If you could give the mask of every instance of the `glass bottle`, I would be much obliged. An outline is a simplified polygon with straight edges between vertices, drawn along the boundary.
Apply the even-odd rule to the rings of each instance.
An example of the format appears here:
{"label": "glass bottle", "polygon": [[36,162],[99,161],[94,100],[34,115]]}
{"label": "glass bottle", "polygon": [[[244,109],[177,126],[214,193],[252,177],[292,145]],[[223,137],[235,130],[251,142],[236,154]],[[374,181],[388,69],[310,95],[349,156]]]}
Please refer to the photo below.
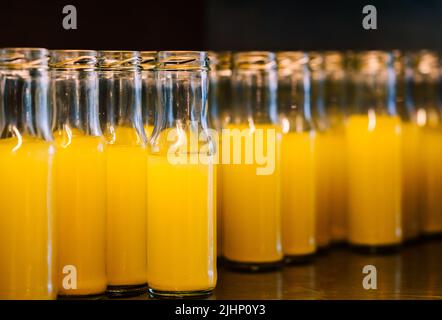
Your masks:
{"label": "glass bottle", "polygon": [[148,157],[148,198],[147,223],[148,283],[150,293],[155,296],[193,296],[210,294],[216,285],[217,274],[216,269],[216,170],[214,158],[216,144],[208,127],[207,110],[208,78],[209,62],[206,52],[184,51],[159,51],[155,71],[158,94],[158,102],[154,128],[150,142]]}
{"label": "glass bottle", "polygon": [[100,128],[98,98],[97,53],[93,51],[61,50],[50,51],[50,70],[52,93],[52,102],[55,113],[55,120],[53,128],[57,149],[55,161],[56,173],[56,205],[58,224],[58,260],[59,294],[63,296],[85,296],[103,294],[106,288],[106,269],[105,265],[106,237],[106,171],[105,142]]}
{"label": "glass bottle", "polygon": [[315,160],[314,153],[315,131],[312,119],[310,93],[311,85],[308,64],[308,55],[304,52],[293,51],[291,52],[281,52],[277,53],[278,69],[278,103],[282,128],[281,153],[281,188],[282,200],[281,204],[282,224],[282,239],[284,255],[289,262],[295,262],[305,260],[316,252],[315,230],[316,226],[315,221],[316,208],[315,197]]}
{"label": "glass bottle", "polygon": [[270,52],[243,52],[234,54],[233,61],[234,65],[232,78],[233,86],[233,106],[231,123],[223,130],[222,143],[223,183],[223,256],[232,267],[248,270],[259,270],[279,266],[283,256],[281,240],[280,185],[280,128],[278,124],[277,105],[277,66],[275,54]]}
{"label": "glass bottle", "polygon": [[54,149],[51,128],[51,110],[48,104],[49,87],[48,68],[48,53],[47,49],[31,48],[8,48],[0,50],[0,200],[0,299],[55,299],[57,294],[55,262],[56,256],[56,235],[54,222],[53,165]]}
{"label": "glass bottle", "polygon": [[141,51],[140,53],[141,57],[141,61],[140,65],[142,70],[141,71],[142,91],[141,95],[142,101],[142,110],[143,122],[146,136],[149,137],[151,136],[154,124],[154,118],[156,99],[157,99],[156,92],[156,87],[154,69],[156,62],[157,51]]}
{"label": "glass bottle", "polygon": [[[227,51],[228,52],[209,52],[209,57],[211,69],[209,73],[210,77],[209,88],[209,99],[208,103],[209,113],[209,125],[218,132],[219,145],[221,145],[222,129],[228,122],[232,100],[231,80],[232,70],[231,61],[232,57],[231,53]],[[216,196],[217,210],[217,256],[222,258],[222,165],[220,161],[222,157],[220,148],[217,148],[217,155],[218,159],[217,170],[217,192]]]}
{"label": "glass bottle", "polygon": [[394,58],[392,52],[366,51],[357,54],[357,63],[355,91],[355,101],[347,122],[346,131],[348,147],[347,157],[349,180],[349,242],[354,246],[369,249],[385,249],[395,247],[401,242],[402,235],[401,218],[401,121],[396,111],[395,88]]}
{"label": "glass bottle", "polygon": [[147,275],[146,213],[147,155],[146,149],[147,141],[144,129],[141,108],[141,91],[142,85],[140,64],[141,60],[140,53],[135,51],[99,51],[98,56],[99,98],[100,121],[106,142],[107,174],[106,178],[107,188],[107,227],[106,266],[108,287],[107,292],[114,295],[131,294],[146,290]]}
{"label": "glass bottle", "polygon": [[439,58],[436,52],[428,51],[422,51],[416,52],[411,55],[412,78],[411,83],[411,96],[412,102],[416,111],[416,123],[420,127],[422,160],[421,167],[424,169],[422,174],[423,178],[422,185],[423,195],[420,196],[422,209],[421,224],[422,232],[427,235],[434,235],[442,232],[442,200],[441,196],[442,190],[442,118],[439,106],[439,80],[440,65]]}
{"label": "glass bottle", "polygon": [[401,135],[402,139],[402,219],[403,239],[407,241],[412,240],[417,238],[420,232],[419,219],[419,213],[422,208],[420,197],[420,191],[422,188],[423,164],[421,160],[421,141],[422,143],[421,131],[417,122],[417,113],[413,102],[411,89],[412,89],[413,68],[412,63],[414,59],[410,53],[402,53],[396,50],[394,53],[395,57],[396,87],[396,102],[398,113],[402,122],[402,131]]}
{"label": "glass bottle", "polygon": [[325,249],[330,245],[331,239],[331,218],[330,214],[331,182],[331,173],[328,160],[331,155],[332,149],[328,133],[330,126],[330,120],[327,116],[325,93],[325,81],[326,77],[324,60],[325,60],[323,53],[317,52],[309,52],[309,66],[311,74],[311,98],[313,119],[315,123],[316,132],[315,147],[315,170],[316,182],[315,186],[316,200],[316,239],[317,245],[320,250]]}
{"label": "glass bottle", "polygon": [[326,149],[327,159],[321,159],[328,162],[327,198],[329,223],[330,240],[335,243],[341,243],[346,241],[347,235],[347,171],[346,154],[347,150],[346,145],[345,128],[347,100],[347,90],[348,80],[345,71],[346,60],[342,53],[334,51],[325,51],[324,56],[324,104],[325,114],[327,126],[325,130],[326,138]]}

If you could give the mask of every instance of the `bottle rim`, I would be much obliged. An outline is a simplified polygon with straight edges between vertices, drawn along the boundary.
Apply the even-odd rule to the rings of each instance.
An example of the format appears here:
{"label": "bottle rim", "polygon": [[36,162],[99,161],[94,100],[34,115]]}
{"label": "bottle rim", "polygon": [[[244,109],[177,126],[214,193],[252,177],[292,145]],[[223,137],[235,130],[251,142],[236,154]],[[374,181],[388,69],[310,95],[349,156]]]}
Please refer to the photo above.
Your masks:
{"label": "bottle rim", "polygon": [[66,70],[71,69],[76,70],[95,69],[97,65],[97,52],[93,50],[81,50],[70,49],[66,50],[50,50],[49,67],[52,69],[59,69]]}
{"label": "bottle rim", "polygon": [[8,48],[0,48],[0,68],[13,69],[44,69],[48,68],[49,55],[49,51],[44,48],[37,48],[15,47]]}
{"label": "bottle rim", "polygon": [[234,69],[241,70],[264,70],[262,71],[277,70],[276,54],[274,52],[266,51],[246,51],[244,52],[239,52],[235,53],[233,57],[233,61]]}
{"label": "bottle rim", "polygon": [[140,65],[142,70],[152,71],[154,69],[157,62],[157,56],[158,52],[156,51],[142,51],[140,52],[141,60]]}
{"label": "bottle rim", "polygon": [[207,51],[188,51],[184,50],[182,51],[159,51],[157,55],[157,63],[154,70],[163,71],[206,71],[210,70],[210,63]]}
{"label": "bottle rim", "polygon": [[141,56],[139,51],[119,50],[102,50],[98,52],[98,61],[97,68],[100,70],[112,70],[117,71],[134,70],[138,70],[141,68],[140,64],[142,60]]}

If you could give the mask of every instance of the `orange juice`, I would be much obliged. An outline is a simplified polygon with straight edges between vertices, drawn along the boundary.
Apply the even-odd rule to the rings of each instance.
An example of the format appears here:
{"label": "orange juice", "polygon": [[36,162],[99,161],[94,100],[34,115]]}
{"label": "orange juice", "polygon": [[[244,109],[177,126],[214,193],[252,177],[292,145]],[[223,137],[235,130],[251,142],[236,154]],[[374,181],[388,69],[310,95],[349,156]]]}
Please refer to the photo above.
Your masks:
{"label": "orange juice", "polygon": [[316,186],[315,190],[316,194],[316,240],[318,248],[324,248],[328,246],[331,240],[330,229],[330,211],[331,205],[330,201],[331,195],[331,175],[332,177],[330,158],[332,152],[336,152],[332,148],[329,135],[323,132],[317,132],[315,147],[315,167]]}
{"label": "orange juice", "polygon": [[423,130],[423,167],[425,168],[424,179],[424,188],[425,192],[424,197],[424,207],[422,219],[422,230],[424,233],[431,234],[442,232],[442,127],[425,127]]}
{"label": "orange juice", "polygon": [[412,239],[417,237],[420,231],[419,220],[419,212],[422,210],[419,202],[419,193],[422,187],[420,183],[422,166],[420,159],[421,155],[420,150],[420,129],[416,124],[409,122],[403,122],[402,125],[402,226],[404,239]]}
{"label": "orange juice", "polygon": [[0,299],[55,299],[57,294],[56,273],[56,259],[53,187],[53,155],[54,149],[52,144],[34,138],[20,137],[20,139],[11,138],[7,139],[0,139],[0,282]]}
{"label": "orange juice", "polygon": [[[104,150],[104,141],[102,137],[86,136],[77,131],[68,128],[56,134],[56,139],[58,147],[55,160],[56,174],[56,206],[58,217],[59,254],[58,259],[60,295],[87,295],[104,293],[106,286],[105,254],[106,250],[105,242],[106,210],[106,162]],[[76,274],[76,287],[71,283],[66,287],[67,280],[73,273],[64,274],[63,269],[67,266],[73,266]]]}
{"label": "orange juice", "polygon": [[215,201],[216,183],[216,171],[213,164],[171,164],[166,155],[148,155],[148,182],[147,247],[148,265],[147,278],[150,289],[157,293],[178,293],[182,294],[199,291],[204,292],[212,290],[215,286],[217,278],[216,265],[216,205]]}
{"label": "orange juice", "polygon": [[[243,134],[240,147],[235,154],[233,139],[230,139],[230,155],[229,164],[223,161],[222,193],[223,227],[223,256],[233,262],[251,264],[273,263],[281,260],[283,255],[282,249],[280,204],[281,200],[280,183],[280,140],[279,129],[273,125],[258,125],[251,129],[247,125],[229,126],[229,129],[237,130]],[[269,149],[267,156],[274,158],[274,170],[268,174],[258,174],[259,170],[263,165],[259,164],[253,157],[259,151],[255,142],[260,140],[264,142],[260,149],[265,150]],[[270,132],[274,132],[276,138],[270,142],[266,142]],[[223,135],[223,158],[226,151],[226,136]],[[256,139],[258,130],[263,133],[263,140]],[[239,165],[233,162],[236,155],[239,159]],[[244,160],[249,157],[249,164]]]}
{"label": "orange juice", "polygon": [[356,115],[350,117],[347,124],[348,162],[349,186],[349,240],[352,245],[375,246],[393,245],[400,243],[402,235],[401,220],[401,124],[400,118],[381,115],[377,115],[370,110],[368,116]]}
{"label": "orange juice", "polygon": [[288,256],[297,256],[308,255],[314,253],[316,249],[315,236],[315,200],[314,133],[308,132],[290,132],[282,136],[281,147],[281,159],[282,201],[281,205],[282,209],[282,237],[284,254]]}
{"label": "orange juice", "polygon": [[118,127],[111,137],[107,137],[108,145],[106,149],[107,161],[107,238],[106,263],[108,283],[111,286],[121,286],[145,284],[147,279],[146,242],[146,188],[147,152],[142,141],[134,128],[124,127]]}

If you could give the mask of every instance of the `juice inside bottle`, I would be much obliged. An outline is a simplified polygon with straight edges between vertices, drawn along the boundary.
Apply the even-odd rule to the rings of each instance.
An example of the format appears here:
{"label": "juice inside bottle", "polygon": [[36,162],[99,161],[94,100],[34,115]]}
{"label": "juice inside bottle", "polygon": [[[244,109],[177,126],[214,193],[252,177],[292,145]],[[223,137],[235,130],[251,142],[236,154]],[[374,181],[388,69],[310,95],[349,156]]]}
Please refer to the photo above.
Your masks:
{"label": "juice inside bottle", "polygon": [[424,208],[422,218],[422,231],[427,234],[433,234],[442,232],[442,164],[442,125],[431,127],[430,126],[422,128],[423,152],[424,182],[424,188],[425,192],[423,200],[424,202]]}
{"label": "juice inside bottle", "polygon": [[347,125],[349,190],[349,240],[353,245],[376,246],[392,245],[400,243],[402,235],[401,223],[401,191],[402,187],[401,176],[401,120],[395,116],[376,115],[373,111],[369,111],[368,115],[354,115],[349,118]]}
{"label": "juice inside bottle", "polygon": [[148,222],[147,226],[148,278],[149,287],[161,292],[186,292],[211,290],[215,287],[217,278],[216,267],[216,218],[215,210],[216,172],[214,164],[171,164],[165,155],[148,155]]}
{"label": "juice inside bottle", "polygon": [[315,182],[314,133],[308,132],[290,132],[282,136],[281,147],[281,159],[282,201],[281,205],[282,209],[282,239],[284,254],[288,256],[299,256],[308,255],[314,253],[316,249],[315,230],[316,226],[315,221]]}
{"label": "juice inside bottle", "polygon": [[106,150],[107,164],[107,256],[106,264],[108,284],[112,286],[140,285],[146,283],[147,276],[146,245],[146,205],[147,153],[143,141],[138,135],[134,128],[126,127],[117,127],[112,138],[106,139],[113,142],[108,144]]}
{"label": "juice inside bottle", "polygon": [[412,239],[418,237],[420,230],[419,214],[422,208],[419,195],[423,187],[421,180],[421,173],[424,165],[421,162],[421,143],[423,142],[421,138],[420,129],[417,125],[411,122],[403,122],[402,125],[402,219],[403,239]]}
{"label": "juice inside bottle", "polygon": [[331,193],[332,191],[332,175],[330,159],[332,157],[331,153],[335,151],[332,146],[331,139],[328,133],[318,131],[316,136],[315,149],[315,177],[316,181],[315,185],[316,199],[316,240],[318,248],[325,248],[330,244],[331,238],[330,234],[331,220],[330,222],[331,204],[330,200],[332,197]]}
{"label": "juice inside bottle", "polygon": [[20,137],[20,139],[12,138],[0,139],[0,254],[2,261],[0,265],[0,299],[55,299],[57,294],[56,273],[56,254],[53,185],[53,161],[54,147],[49,143],[32,137]]}
{"label": "juice inside bottle", "polygon": [[[234,147],[234,138],[230,142],[230,158],[227,163],[223,160],[222,192],[223,196],[223,254],[226,259],[242,263],[273,263],[282,260],[281,229],[281,218],[280,207],[281,203],[280,180],[280,135],[278,127],[274,125],[255,125],[253,130],[247,125],[232,125],[228,127],[242,134],[240,149]],[[274,162],[273,171],[268,174],[257,174],[264,166],[252,159],[258,153],[256,141],[263,142],[262,149]],[[226,152],[226,136],[223,135],[223,156]],[[267,143],[268,130],[275,138]],[[256,137],[258,131],[262,131],[262,139]],[[234,163],[234,157],[239,157],[239,164]],[[251,163],[246,163],[246,159],[252,157]]]}
{"label": "juice inside bottle", "polygon": [[[99,136],[88,136],[76,129],[67,128],[54,134],[57,142],[57,153],[55,158],[56,176],[56,205],[58,217],[58,228],[59,252],[58,259],[60,294],[65,295],[85,295],[98,294],[104,292],[106,288],[106,279],[105,258],[106,246],[105,242],[106,210],[106,164],[104,140]],[[76,289],[70,286],[66,287],[69,274],[63,272],[65,266],[73,266],[76,270]]]}

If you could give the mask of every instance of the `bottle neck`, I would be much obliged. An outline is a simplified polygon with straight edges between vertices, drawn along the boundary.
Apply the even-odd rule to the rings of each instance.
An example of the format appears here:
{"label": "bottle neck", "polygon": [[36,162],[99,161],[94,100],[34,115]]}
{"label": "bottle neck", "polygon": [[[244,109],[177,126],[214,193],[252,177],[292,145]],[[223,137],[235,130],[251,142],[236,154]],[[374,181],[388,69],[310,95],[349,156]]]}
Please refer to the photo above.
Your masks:
{"label": "bottle neck", "polygon": [[207,107],[208,81],[208,72],[205,70],[158,70],[155,72],[158,95],[158,102],[157,111],[155,119],[154,134],[166,129],[171,128],[183,131],[208,130]]}
{"label": "bottle neck", "polygon": [[43,69],[32,69],[14,70],[4,69],[0,70],[0,95],[2,99],[0,102],[0,138],[8,138],[21,135],[43,139],[48,141],[52,140],[51,127],[51,114],[48,103],[49,85],[48,71],[45,68]]}
{"label": "bottle neck", "polygon": [[102,134],[100,127],[98,104],[98,81],[97,72],[93,69],[87,70],[51,69],[52,93],[52,102],[54,106],[55,114],[55,131],[61,133],[68,131],[73,131],[90,136],[101,136]]}
{"label": "bottle neck", "polygon": [[99,70],[99,102],[100,116],[103,132],[109,143],[115,143],[118,139],[118,127],[132,128],[138,137],[141,143],[144,144],[148,141],[145,134],[141,109],[141,73],[138,69],[130,70]]}

